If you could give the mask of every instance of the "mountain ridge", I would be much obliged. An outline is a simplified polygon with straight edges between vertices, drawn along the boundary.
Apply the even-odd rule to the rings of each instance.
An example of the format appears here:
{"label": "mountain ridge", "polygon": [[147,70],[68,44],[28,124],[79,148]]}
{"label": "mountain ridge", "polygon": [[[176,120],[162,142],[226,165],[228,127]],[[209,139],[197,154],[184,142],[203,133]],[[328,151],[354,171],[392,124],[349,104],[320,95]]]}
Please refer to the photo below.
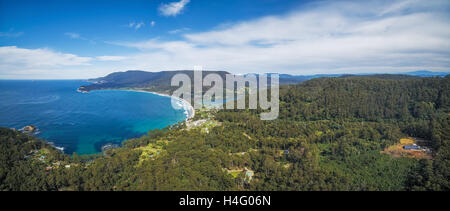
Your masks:
{"label": "mountain ridge", "polygon": [[[145,88],[146,90],[165,93],[169,93],[175,90],[177,88],[170,85],[171,78],[178,73],[182,73],[187,75],[191,78],[193,78],[193,70],[176,70],[170,71],[150,72],[139,70],[130,70],[123,72],[115,72],[103,77],[88,79],[92,84],[79,87],[79,91],[84,92],[101,89],[111,89],[134,88]],[[346,78],[351,77],[355,77],[387,79],[404,79],[418,77],[443,77],[450,74],[450,72],[434,72],[421,70],[421,71],[408,72],[397,74],[380,73],[376,74],[367,73],[355,74],[326,74],[304,75],[279,74],[279,84],[298,84],[315,78],[328,77],[341,77]],[[211,73],[219,74],[224,80],[226,74],[232,74],[226,71],[203,71],[203,77]],[[244,74],[244,76],[248,75],[256,73],[247,73],[249,74]]]}

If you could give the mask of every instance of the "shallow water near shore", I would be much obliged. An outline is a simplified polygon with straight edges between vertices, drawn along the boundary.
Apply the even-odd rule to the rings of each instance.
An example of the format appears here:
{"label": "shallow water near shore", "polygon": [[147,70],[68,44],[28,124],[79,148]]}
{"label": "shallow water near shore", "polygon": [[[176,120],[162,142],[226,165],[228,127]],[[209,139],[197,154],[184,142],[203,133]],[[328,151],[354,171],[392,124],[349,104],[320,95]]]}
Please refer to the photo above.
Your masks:
{"label": "shallow water near shore", "polygon": [[150,93],[122,91],[115,90],[95,91],[88,93],[80,93],[76,91],[79,86],[89,84],[81,80],[0,80],[0,126],[19,129],[27,125],[35,125],[39,130],[37,136],[50,142],[54,142],[57,147],[64,147],[64,153],[92,154],[100,152],[102,146],[108,143],[120,143],[124,140],[142,136],[152,129],[163,128],[186,119],[185,111],[182,106],[178,109],[171,107],[171,98]]}

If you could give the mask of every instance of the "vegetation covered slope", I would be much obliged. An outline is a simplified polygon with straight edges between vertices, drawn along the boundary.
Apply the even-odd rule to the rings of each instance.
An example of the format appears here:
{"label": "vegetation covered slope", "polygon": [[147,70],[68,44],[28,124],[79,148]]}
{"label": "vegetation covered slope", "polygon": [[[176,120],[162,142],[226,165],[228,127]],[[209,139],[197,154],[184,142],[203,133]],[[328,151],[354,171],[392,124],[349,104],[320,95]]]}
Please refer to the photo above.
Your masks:
{"label": "vegetation covered slope", "polygon": [[[193,70],[164,71],[158,72],[149,72],[138,70],[131,70],[123,72],[115,72],[103,77],[87,80],[94,83],[80,87],[80,91],[90,91],[100,89],[136,88],[144,88],[148,90],[157,92],[170,93],[176,89],[176,87],[172,87],[170,83],[173,76],[180,73],[188,75],[191,78],[193,78]],[[416,76],[428,77],[433,76],[444,76],[449,73],[441,72],[418,71],[414,72],[404,73],[404,75],[391,75],[387,74],[373,75],[353,75],[331,74],[303,75],[299,75],[279,74],[279,84],[297,84],[311,79],[327,77],[352,77],[392,79],[398,79],[413,78]],[[218,74],[225,82],[225,75],[230,73],[223,71],[203,71],[203,78],[208,74],[213,73]]]}
{"label": "vegetation covered slope", "polygon": [[[124,72],[118,72],[112,73],[104,77],[88,80],[95,83],[80,87],[80,91],[88,91],[100,89],[107,89],[130,88],[145,88],[146,90],[158,92],[169,93],[178,88],[171,86],[171,80],[174,75],[179,74],[184,74],[188,75],[193,80],[193,71],[184,70],[176,71],[148,72],[135,70],[131,70]],[[204,71],[204,75],[208,74],[213,73],[217,74],[223,78],[225,78],[225,75],[229,72],[221,71]]]}
{"label": "vegetation covered slope", "polygon": [[[156,72],[149,72],[137,70],[130,70],[125,72],[118,72],[112,73],[104,77],[88,80],[94,84],[82,86],[80,87],[80,91],[89,91],[101,89],[135,88],[145,89],[151,91],[166,93],[170,93],[178,87],[171,86],[171,80],[174,75],[179,74],[186,74],[193,80],[193,70],[166,71]],[[285,74],[281,74],[279,77],[279,84],[295,84],[303,82],[313,78],[324,77],[329,77],[340,76],[338,75],[322,75],[300,76],[296,76]],[[211,73],[218,74],[225,82],[225,75],[230,73],[223,71],[203,71],[203,77]]]}
{"label": "vegetation covered slope", "polygon": [[[450,170],[450,129],[449,96],[450,76],[443,78],[417,78],[385,79],[365,77],[327,78],[314,79],[297,85],[282,86],[280,90],[280,117],[272,122],[259,120],[259,111],[245,110],[198,111],[194,121],[206,120],[204,125],[187,128],[184,123],[161,130],[153,130],[143,137],[126,141],[123,148],[111,150],[96,158],[62,156],[56,152],[44,164],[36,163],[36,158],[24,158],[28,150],[18,150],[28,144],[23,134],[1,129],[1,188],[5,190],[160,190],[450,190]],[[411,136],[427,140],[424,144],[432,149],[433,159],[418,160],[405,157],[394,157],[379,152],[403,138]],[[70,168],[43,169],[58,161],[70,163]]]}

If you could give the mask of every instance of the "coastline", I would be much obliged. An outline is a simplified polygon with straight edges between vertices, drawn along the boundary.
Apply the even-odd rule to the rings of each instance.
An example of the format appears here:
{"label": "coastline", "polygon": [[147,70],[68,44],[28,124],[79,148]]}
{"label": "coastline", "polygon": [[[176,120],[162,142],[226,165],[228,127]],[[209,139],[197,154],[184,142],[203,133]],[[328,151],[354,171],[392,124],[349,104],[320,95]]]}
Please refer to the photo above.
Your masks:
{"label": "coastline", "polygon": [[[185,121],[189,121],[194,118],[195,114],[195,110],[191,104],[187,101],[181,98],[180,98],[166,94],[155,92],[145,90],[141,89],[97,89],[100,90],[108,90],[127,91],[138,92],[149,93],[157,95],[167,97],[171,97],[169,98],[174,99],[180,101],[182,104],[182,108],[187,112]],[[78,92],[85,93],[90,93],[86,91],[81,91],[77,89]]]}

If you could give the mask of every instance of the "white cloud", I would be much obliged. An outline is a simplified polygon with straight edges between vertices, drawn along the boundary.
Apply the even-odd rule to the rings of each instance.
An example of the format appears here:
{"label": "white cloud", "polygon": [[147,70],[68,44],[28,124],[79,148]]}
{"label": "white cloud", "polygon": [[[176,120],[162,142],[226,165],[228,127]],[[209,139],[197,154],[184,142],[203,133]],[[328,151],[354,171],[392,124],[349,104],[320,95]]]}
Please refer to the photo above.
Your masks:
{"label": "white cloud", "polygon": [[128,25],[129,28],[135,28],[133,29],[137,30],[143,27],[144,25],[145,27],[145,23],[141,21],[142,22],[130,22]]}
{"label": "white cloud", "polygon": [[151,21],[150,24],[153,28],[154,27],[156,23],[155,21]]}
{"label": "white cloud", "polygon": [[[270,16],[223,25],[207,31],[186,33],[187,30],[175,30],[169,33],[183,33],[180,39],[167,41],[162,38],[154,38],[139,42],[119,41],[107,43],[138,49],[138,53],[124,55],[87,57],[57,52],[47,49],[25,49],[12,46],[0,47],[0,78],[90,78],[105,75],[111,72],[135,69],[154,71],[184,69],[191,69],[198,64],[207,69],[223,70],[235,73],[256,72],[254,73],[273,72],[296,74],[340,73],[365,73],[402,72],[419,70],[450,71],[450,19],[448,12],[450,2],[445,0],[424,1],[410,0],[407,1],[367,1],[361,2],[339,1],[315,2],[300,9],[284,15]],[[137,22],[131,22],[127,27],[136,28]]]}
{"label": "white cloud", "polygon": [[177,29],[169,31],[167,32],[170,34],[176,34],[190,30],[190,28],[185,27],[183,28]]}
{"label": "white cloud", "polygon": [[21,32],[16,32],[10,31],[8,32],[0,32],[0,37],[11,37],[13,38],[22,36],[25,33]]}
{"label": "white cloud", "polygon": [[15,46],[7,46],[3,47],[0,47],[0,65],[18,64],[22,64],[21,67],[57,67],[61,66],[82,65],[87,65],[90,60],[91,62],[91,57],[80,57],[76,55],[72,54],[68,54],[57,52],[47,49],[31,49],[19,48]]}
{"label": "white cloud", "polygon": [[77,33],[71,32],[67,32],[63,34],[65,35],[72,39],[82,40],[90,42],[92,44],[96,44],[96,41],[88,39],[84,37]]}
{"label": "white cloud", "polygon": [[141,23],[137,23],[135,26],[135,28],[136,30],[140,28],[145,25],[143,22],[139,22]]}
{"label": "white cloud", "polygon": [[82,68],[82,66],[90,65],[92,58],[88,57],[81,57],[76,55],[57,52],[47,49],[31,49],[19,48],[15,46],[5,46],[0,48],[0,78],[36,78],[32,75],[38,75],[38,77],[44,77],[53,78],[55,74],[62,73],[70,73],[63,71],[67,68]]}
{"label": "white cloud", "polygon": [[57,52],[46,48],[30,49],[13,46],[0,46],[0,79],[77,79],[99,77],[109,73],[112,71],[120,71],[124,70],[128,67],[119,62],[129,59],[125,56],[108,56],[84,57],[73,54]]}
{"label": "white cloud", "polygon": [[178,2],[174,2],[167,4],[162,4],[159,8],[160,13],[165,16],[176,16],[182,12],[185,7],[190,1],[191,0],[181,0]]}
{"label": "white cloud", "polygon": [[65,35],[73,39],[80,39],[81,37],[78,33],[68,32],[66,32]]}
{"label": "white cloud", "polygon": [[96,57],[97,60],[102,61],[119,61],[127,59],[127,57],[123,56],[100,56]]}
{"label": "white cloud", "polygon": [[423,69],[436,70],[450,70],[450,22],[448,14],[442,8],[449,8],[450,2],[435,0],[431,6],[427,1],[410,1],[331,2],[315,3],[302,10],[298,10],[286,15],[262,17],[258,19],[231,24],[217,29],[200,33],[192,33],[184,35],[184,39],[176,41],[166,41],[155,39],[139,42],[119,42],[115,44],[140,49],[141,53],[130,58],[128,65],[139,67],[151,67],[155,70],[191,68],[195,65],[202,65],[206,68],[239,72],[280,72],[296,74],[307,74],[337,72],[394,72]]}

